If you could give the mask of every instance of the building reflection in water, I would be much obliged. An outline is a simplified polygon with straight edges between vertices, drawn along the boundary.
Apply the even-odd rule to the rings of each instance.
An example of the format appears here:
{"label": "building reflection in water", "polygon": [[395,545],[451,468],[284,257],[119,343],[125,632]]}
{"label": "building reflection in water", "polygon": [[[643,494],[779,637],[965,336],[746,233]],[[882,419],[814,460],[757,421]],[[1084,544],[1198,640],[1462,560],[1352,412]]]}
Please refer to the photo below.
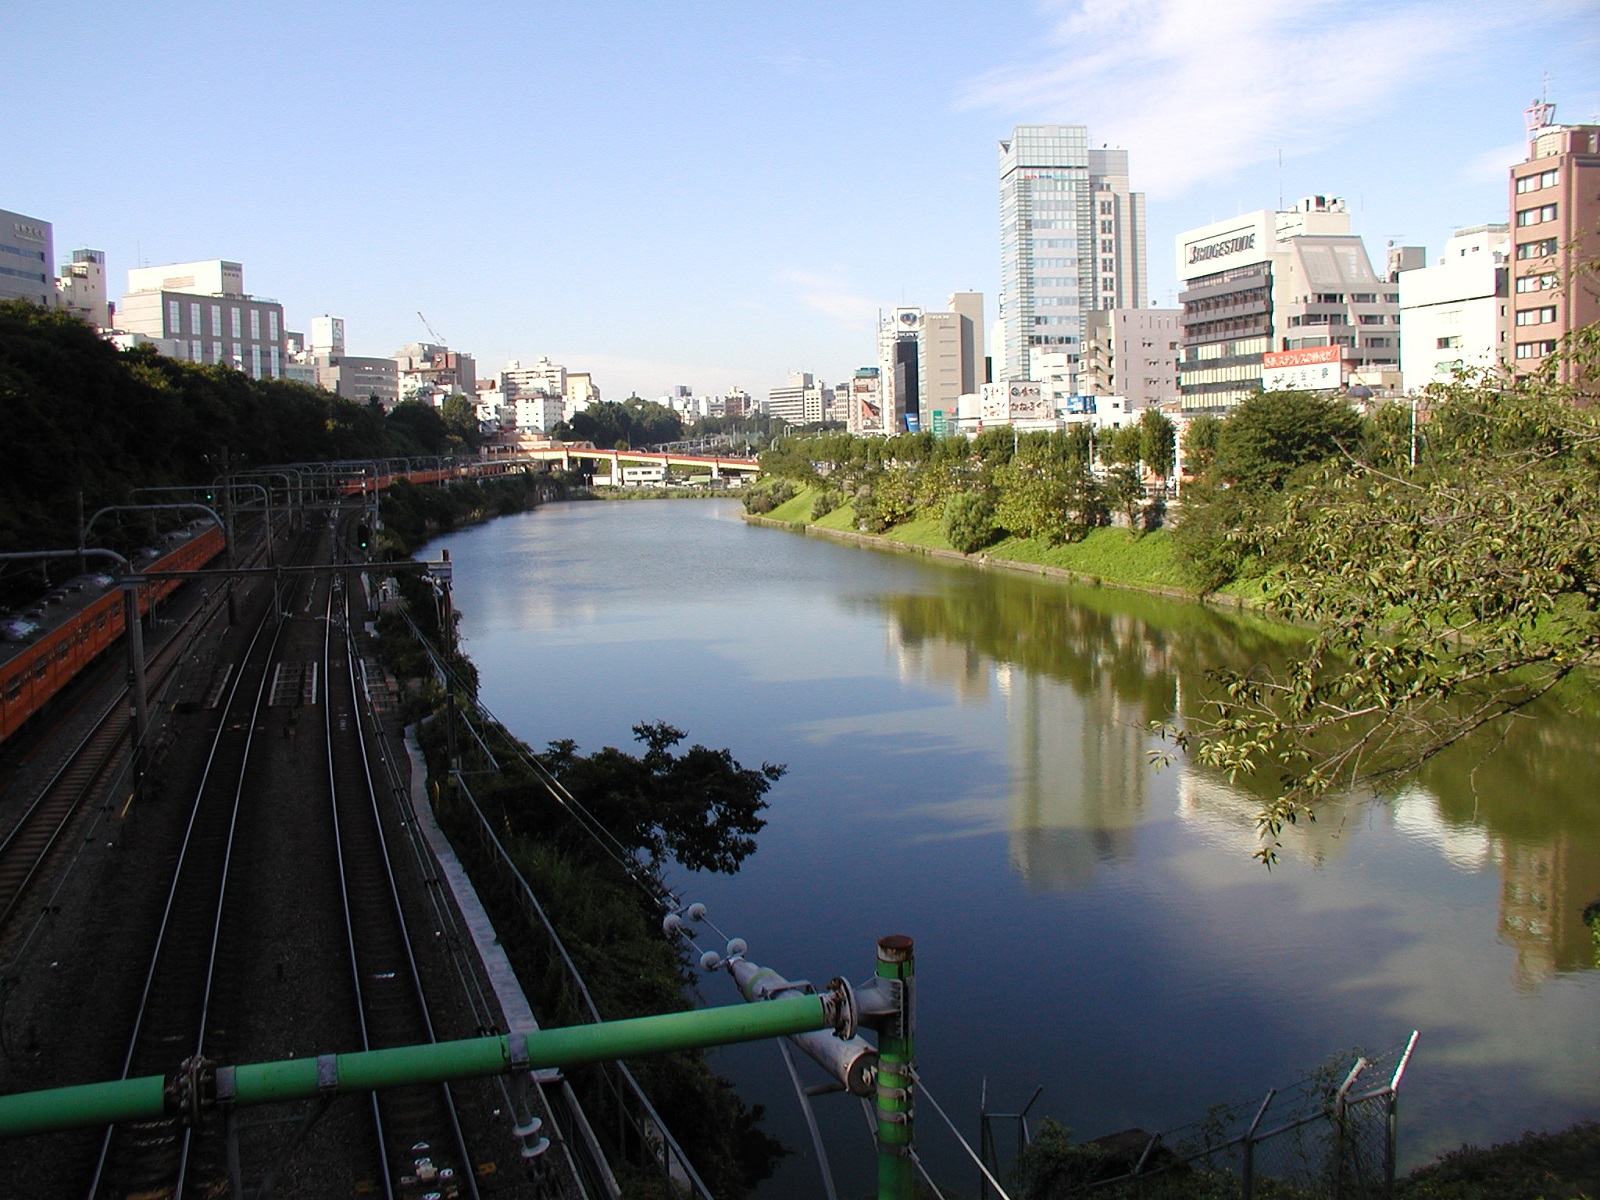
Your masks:
{"label": "building reflection in water", "polygon": [[[1122,601],[1099,594],[1088,599],[1010,579],[964,591],[876,598],[889,615],[888,634],[901,677],[950,687],[966,703],[982,703],[996,690],[1003,699],[1008,726],[1008,820],[1011,861],[1034,893],[1080,888],[1089,884],[1102,864],[1132,857],[1135,828],[1146,818],[1151,777],[1149,722],[1192,709],[1208,666],[1261,660],[1276,651],[1248,627],[1195,607],[1171,606],[1172,624],[1118,609]],[[1280,852],[1315,868],[1342,858],[1352,840],[1373,825],[1429,846],[1456,870],[1500,872],[1499,937],[1516,949],[1516,982],[1529,988],[1556,974],[1595,968],[1596,945],[1581,912],[1600,895],[1600,807],[1593,802],[1591,748],[1600,706],[1593,702],[1565,708],[1557,705],[1439,755],[1398,799],[1380,805],[1366,798],[1334,797],[1320,802],[1318,820],[1285,827]],[[1255,818],[1267,796],[1259,780],[1235,787],[1214,772],[1182,759],[1176,763],[1178,814],[1206,838],[1247,856],[1259,848]]]}

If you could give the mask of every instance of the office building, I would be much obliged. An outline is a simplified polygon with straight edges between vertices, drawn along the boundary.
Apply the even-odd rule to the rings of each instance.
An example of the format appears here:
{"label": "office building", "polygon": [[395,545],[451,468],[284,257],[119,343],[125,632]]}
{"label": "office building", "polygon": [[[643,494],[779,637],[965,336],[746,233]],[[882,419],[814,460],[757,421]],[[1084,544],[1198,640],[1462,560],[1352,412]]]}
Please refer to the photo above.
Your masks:
{"label": "office building", "polygon": [[[1337,197],[1311,196],[1283,212],[1260,210],[1179,234],[1176,238],[1184,353],[1178,369],[1181,398],[1186,410],[1232,406],[1265,386],[1342,387],[1351,373],[1398,376],[1400,325],[1398,286],[1375,274],[1360,237],[1352,234],[1344,202]],[[1264,380],[1264,371],[1313,366],[1319,370]]]}
{"label": "office building", "polygon": [[24,299],[44,307],[55,304],[56,290],[51,272],[54,259],[53,228],[50,222],[0,209],[0,299]]}
{"label": "office building", "polygon": [[253,297],[245,293],[242,264],[223,260],[133,268],[128,273],[128,291],[117,309],[117,328],[153,339],[172,339],[180,345],[180,357],[198,363],[227,365],[258,378],[281,378],[287,357],[282,305],[275,301]]}
{"label": "office building", "polygon": [[439,406],[450,396],[460,394],[474,399],[477,393],[474,361],[470,355],[450,350],[445,346],[429,343],[414,343],[403,347],[390,356],[397,365],[399,401],[419,400]]}
{"label": "office building", "polygon": [[108,301],[104,252],[86,248],[73,251],[72,262],[62,265],[56,284],[57,304],[97,329],[104,330],[111,328],[113,309]]}
{"label": "office building", "polygon": [[918,404],[921,429],[939,435],[955,430],[959,398],[964,394],[974,394],[987,382],[985,360],[981,353],[983,328],[983,299],[981,293],[952,293],[947,300],[947,312],[923,312],[917,347]]}
{"label": "office building", "polygon": [[1147,301],[1144,195],[1130,191],[1127,151],[1089,148],[1087,128],[1080,125],[1016,126],[1010,139],[999,143],[1003,356],[1006,379],[1032,378],[1032,353],[1037,349],[1066,352],[1073,363],[1080,352],[1086,313],[1101,309],[1144,307]]}
{"label": "office building", "polygon": [[[1594,266],[1600,258],[1600,125],[1562,126],[1554,123],[1554,105],[1536,101],[1525,113],[1529,142],[1527,159],[1511,169],[1510,198],[1512,257],[1510,265],[1512,371],[1521,376],[1538,370],[1568,332],[1600,322],[1600,285]],[[1566,364],[1561,375],[1570,380],[1573,370]]]}
{"label": "office building", "polygon": [[1445,245],[1444,253],[1436,265],[1401,271],[1398,276],[1401,312],[1401,370],[1406,391],[1415,391],[1434,383],[1448,382],[1464,369],[1486,370],[1499,366],[1508,356],[1510,226],[1500,223],[1458,229]]}
{"label": "office building", "polygon": [[818,423],[824,419],[824,403],[823,390],[810,372],[796,372],[790,374],[786,385],[770,389],[766,405],[766,412],[793,425]]}
{"label": "office building", "polygon": [[920,307],[904,306],[880,314],[877,335],[877,360],[884,432],[889,434],[921,431],[921,348],[924,312]]}
{"label": "office building", "polygon": [[1092,312],[1086,317],[1084,341],[1076,383],[1078,392],[1085,395],[1126,397],[1137,409],[1175,399],[1179,396],[1178,369],[1182,344],[1182,309],[1119,308]]}
{"label": "office building", "polygon": [[856,370],[848,384],[839,389],[844,391],[845,420],[848,431],[853,434],[881,434],[885,432],[880,384],[880,367],[864,367]]}

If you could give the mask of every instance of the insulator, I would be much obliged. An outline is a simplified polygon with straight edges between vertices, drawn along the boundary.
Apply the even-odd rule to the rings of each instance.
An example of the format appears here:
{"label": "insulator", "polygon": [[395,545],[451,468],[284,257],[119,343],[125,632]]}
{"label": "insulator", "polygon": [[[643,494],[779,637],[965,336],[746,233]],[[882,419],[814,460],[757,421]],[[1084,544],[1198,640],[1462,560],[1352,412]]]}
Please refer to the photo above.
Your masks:
{"label": "insulator", "polygon": [[748,950],[748,946],[744,939],[735,937],[727,942],[726,952],[729,958],[745,954]]}
{"label": "insulator", "polygon": [[711,972],[720,968],[722,964],[722,958],[714,951],[707,951],[701,955],[700,966],[702,971]]}
{"label": "insulator", "polygon": [[702,903],[696,902],[689,905],[685,911],[684,914],[687,919],[693,921],[699,921],[705,918],[707,914],[707,907]]}
{"label": "insulator", "polygon": [[683,923],[680,917],[675,913],[668,913],[663,919],[662,924],[663,932],[670,935],[679,932],[683,927]]}

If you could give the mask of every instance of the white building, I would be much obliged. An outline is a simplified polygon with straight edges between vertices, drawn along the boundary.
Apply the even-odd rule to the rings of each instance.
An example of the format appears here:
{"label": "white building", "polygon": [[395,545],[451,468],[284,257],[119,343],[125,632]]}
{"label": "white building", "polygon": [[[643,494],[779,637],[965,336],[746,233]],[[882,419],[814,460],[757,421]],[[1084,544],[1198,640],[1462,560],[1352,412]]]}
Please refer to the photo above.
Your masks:
{"label": "white building", "polygon": [[1098,309],[1141,308],[1146,304],[1145,208],[1143,194],[1130,191],[1127,151],[1089,148],[1087,127],[1079,125],[1016,126],[1010,139],[999,143],[1001,218],[1001,314],[1004,330],[1003,373],[1009,379],[1033,378],[1032,355],[1037,351],[1065,351],[1071,363],[1080,352],[1086,314]]}
{"label": "white building", "polygon": [[1399,276],[1401,320],[1401,370],[1406,390],[1414,391],[1436,382],[1448,382],[1459,369],[1491,369],[1506,360],[1508,336],[1510,226],[1502,223],[1458,229],[1445,245],[1444,254],[1434,266],[1404,271]]}
{"label": "white building", "polygon": [[1182,309],[1138,309],[1120,308],[1089,313],[1085,325],[1085,337],[1076,390],[1087,395],[1124,395],[1141,407],[1176,399],[1179,394],[1178,366],[1182,353]]}
{"label": "white building", "polygon": [[44,307],[51,307],[56,302],[56,287],[51,273],[54,261],[53,228],[50,222],[0,209],[0,299],[24,299]]}
{"label": "white building", "polygon": [[1341,199],[1312,195],[1286,211],[1260,210],[1178,234],[1176,244],[1183,311],[1183,357],[1179,366],[1180,391],[1185,409],[1228,407],[1263,389],[1264,355],[1338,348],[1340,384],[1354,371],[1373,376],[1398,373],[1400,326],[1399,286],[1375,274],[1360,237],[1350,233],[1350,218]]}
{"label": "white building", "polygon": [[204,261],[129,269],[128,290],[117,310],[116,328],[154,340],[167,339],[177,342],[183,352],[176,356],[192,362],[230,366],[257,378],[282,378],[287,357],[282,307],[278,302],[245,294],[242,264],[223,260]]}
{"label": "white building", "polygon": [[787,385],[770,389],[766,405],[766,412],[794,425],[817,423],[824,419],[823,389],[817,383],[812,373],[806,372],[790,373]]}
{"label": "white building", "polygon": [[62,265],[56,284],[58,304],[97,329],[104,330],[112,328],[112,311],[108,300],[104,252],[85,248],[73,251],[72,262]]}

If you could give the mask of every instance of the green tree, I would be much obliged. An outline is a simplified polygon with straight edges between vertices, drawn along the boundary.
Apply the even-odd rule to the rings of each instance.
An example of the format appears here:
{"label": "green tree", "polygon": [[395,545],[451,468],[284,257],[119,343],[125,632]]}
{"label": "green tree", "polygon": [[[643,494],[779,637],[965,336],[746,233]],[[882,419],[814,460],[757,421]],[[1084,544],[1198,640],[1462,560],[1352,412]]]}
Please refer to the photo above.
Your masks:
{"label": "green tree", "polygon": [[449,438],[454,442],[459,442],[462,449],[475,452],[483,440],[474,402],[466,396],[458,393],[447,397],[439,410]]}
{"label": "green tree", "polygon": [[1304,392],[1260,392],[1245,399],[1222,425],[1213,470],[1224,480],[1247,487],[1280,489],[1292,473],[1309,464],[1319,463],[1338,455],[1342,448],[1354,448],[1359,440],[1360,418],[1343,400]]}
{"label": "green tree", "polygon": [[1139,457],[1149,471],[1162,479],[1166,479],[1171,476],[1175,461],[1175,427],[1170,419],[1156,407],[1147,407],[1141,415],[1139,423],[1140,441]]}
{"label": "green tree", "polygon": [[1283,493],[1276,516],[1259,524],[1257,534],[1280,568],[1267,593],[1273,610],[1317,630],[1307,650],[1280,671],[1223,674],[1210,708],[1173,735],[1177,744],[1232,775],[1271,773],[1280,782],[1260,818],[1266,841],[1259,855],[1270,862],[1282,824],[1310,813],[1317,798],[1334,789],[1394,789],[1431,756],[1477,729],[1509,719],[1600,663],[1600,530],[1592,500],[1600,491],[1600,410],[1583,405],[1600,391],[1600,326],[1576,334],[1556,364],[1529,379],[1463,382],[1430,390],[1436,425],[1444,431],[1414,472],[1335,462]]}
{"label": "green tree", "polygon": [[442,454],[448,452],[450,432],[440,411],[430,403],[413,399],[401,402],[388,415],[386,420],[390,433],[406,454]]}
{"label": "green tree", "polygon": [[688,869],[733,873],[755,848],[754,836],[764,825],[765,793],[785,772],[785,767],[764,762],[759,769],[743,768],[726,749],[712,750],[697,744],[682,752],[674,751],[686,734],[664,722],[634,725],[634,736],[646,749],[640,756],[609,747],[582,757],[571,740],[553,742],[540,760],[563,787],[623,845],[644,855],[655,868],[670,858]]}
{"label": "green tree", "polygon": [[1137,425],[1117,427],[1110,437],[1102,440],[1101,460],[1109,465],[1119,465],[1136,466],[1140,462],[1143,442],[1141,428]]}
{"label": "green tree", "polygon": [[1215,461],[1221,436],[1222,421],[1211,414],[1201,414],[1188,421],[1183,437],[1184,466],[1191,475],[1203,475],[1209,472]]}
{"label": "green tree", "polygon": [[1106,503],[1124,516],[1130,529],[1136,536],[1144,532],[1144,489],[1140,473],[1135,465],[1121,464],[1111,470],[1101,486]]}

